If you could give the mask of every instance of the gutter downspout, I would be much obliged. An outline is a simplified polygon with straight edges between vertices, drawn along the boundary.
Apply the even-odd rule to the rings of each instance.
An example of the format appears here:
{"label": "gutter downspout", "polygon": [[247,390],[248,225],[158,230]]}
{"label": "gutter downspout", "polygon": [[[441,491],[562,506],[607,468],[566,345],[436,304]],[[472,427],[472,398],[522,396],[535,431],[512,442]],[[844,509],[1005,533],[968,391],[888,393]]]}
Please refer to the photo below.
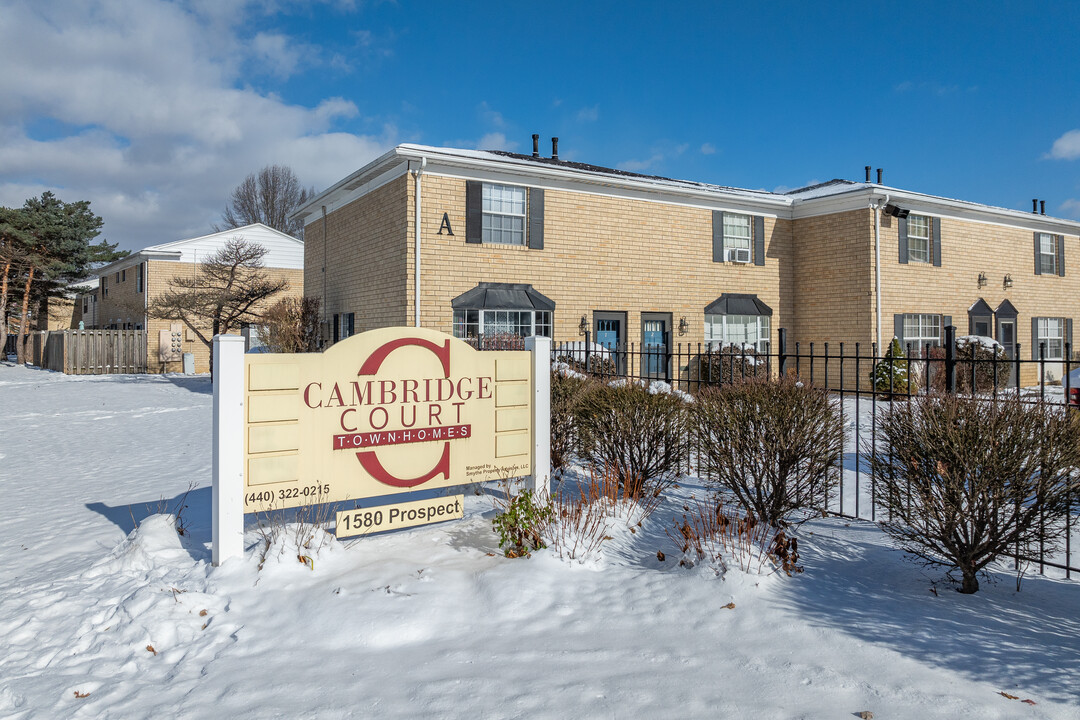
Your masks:
{"label": "gutter downspout", "polygon": [[423,157],[415,174],[415,217],[414,228],[415,232],[414,247],[414,326],[419,328],[421,324],[420,300],[421,296],[421,261],[420,257],[421,245],[421,191],[422,187],[421,178],[427,163],[427,158]]}
{"label": "gutter downspout", "polygon": [[888,204],[890,197],[887,193],[884,199],[876,198],[869,204],[874,213],[874,227],[875,261],[874,267],[875,283],[876,344],[877,352],[884,356],[885,350],[882,345],[882,310],[881,301],[882,297],[881,282],[881,253],[880,230],[880,209]]}
{"label": "gutter downspout", "polygon": [[330,326],[330,319],[327,308],[327,280],[326,269],[328,248],[327,237],[327,210],[326,205],[321,205],[322,217],[322,241],[324,252],[322,267],[322,299],[321,312],[327,332],[326,338],[320,338],[324,344],[330,340],[333,336],[333,330]]}

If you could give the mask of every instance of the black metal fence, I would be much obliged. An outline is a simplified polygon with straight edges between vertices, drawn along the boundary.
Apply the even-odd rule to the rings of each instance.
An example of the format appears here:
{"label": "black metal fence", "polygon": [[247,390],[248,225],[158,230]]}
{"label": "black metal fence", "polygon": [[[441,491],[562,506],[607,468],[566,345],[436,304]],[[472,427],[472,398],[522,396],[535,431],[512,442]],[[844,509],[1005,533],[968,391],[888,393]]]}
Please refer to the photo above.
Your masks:
{"label": "black metal fence", "polygon": [[[553,342],[552,361],[604,380],[627,379],[649,382],[661,381],[691,394],[702,388],[744,382],[751,378],[790,375],[829,392],[841,405],[845,428],[844,466],[838,495],[827,509],[836,516],[877,521],[877,480],[870,471],[866,448],[876,453],[879,418],[892,403],[930,392],[959,393],[986,400],[1009,399],[1064,407],[1080,402],[1080,384],[1069,375],[1080,366],[1072,357],[1069,343],[1062,343],[1061,359],[1051,358],[1045,345],[1041,345],[1034,359],[1022,359],[1020,344],[1007,348],[986,339],[956,338],[954,327],[947,327],[943,346],[922,348],[908,344],[902,353],[858,343],[787,343],[787,332],[780,328],[775,348],[760,349],[749,345],[601,345],[592,342],[588,334],[579,341]],[[1013,559],[1016,567],[1028,562],[1042,573],[1053,567],[1067,578],[1080,571],[1080,561],[1072,555],[1079,509],[1074,499],[1069,505],[1063,551],[1050,556],[1041,541],[1037,557],[1026,556],[1018,549]],[[474,343],[485,349],[522,349],[524,341],[488,338]],[[701,476],[696,447],[687,454],[687,473]]]}

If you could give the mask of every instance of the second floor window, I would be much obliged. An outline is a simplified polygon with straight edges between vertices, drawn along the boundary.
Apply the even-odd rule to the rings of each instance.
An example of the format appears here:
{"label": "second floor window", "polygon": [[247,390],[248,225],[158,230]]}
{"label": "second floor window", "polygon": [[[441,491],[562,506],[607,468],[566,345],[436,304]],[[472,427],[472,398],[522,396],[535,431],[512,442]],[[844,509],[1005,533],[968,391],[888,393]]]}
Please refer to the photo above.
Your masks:
{"label": "second floor window", "polygon": [[482,242],[515,245],[525,245],[525,188],[519,187],[484,183],[482,195]]}
{"label": "second floor window", "polygon": [[922,262],[929,263],[931,259],[931,240],[930,217],[911,214],[908,219],[908,238],[909,260],[913,262]]}
{"label": "second floor window", "polygon": [[750,262],[751,256],[751,227],[750,216],[725,212],[723,221],[724,247],[726,256],[725,260],[735,262]]}
{"label": "second floor window", "polygon": [[1039,233],[1039,250],[1038,259],[1040,270],[1040,274],[1049,275],[1057,274],[1057,265],[1056,265],[1057,253],[1056,236],[1046,233]]}

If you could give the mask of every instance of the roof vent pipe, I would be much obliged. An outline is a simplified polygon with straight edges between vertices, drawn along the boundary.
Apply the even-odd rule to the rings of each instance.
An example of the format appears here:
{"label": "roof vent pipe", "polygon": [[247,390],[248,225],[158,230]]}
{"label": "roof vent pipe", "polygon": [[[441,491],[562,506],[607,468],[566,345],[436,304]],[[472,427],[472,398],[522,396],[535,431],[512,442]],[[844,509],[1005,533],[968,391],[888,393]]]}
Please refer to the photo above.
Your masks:
{"label": "roof vent pipe", "polygon": [[1032,199],[1033,206],[1032,207],[1032,213],[1037,213],[1038,211],[1038,200],[1036,199]]}
{"label": "roof vent pipe", "polygon": [[552,137],[552,157],[551,159],[555,160],[559,160],[558,153],[558,143],[559,137]]}
{"label": "roof vent pipe", "polygon": [[1045,215],[1045,200],[1040,200],[1040,214]]}
{"label": "roof vent pipe", "polygon": [[882,184],[883,180],[883,169],[878,167],[877,172],[877,184]]}
{"label": "roof vent pipe", "polygon": [[532,136],[533,146],[532,157],[539,157],[539,134],[533,134]]}
{"label": "roof vent pipe", "polygon": [[866,165],[865,168],[865,182],[870,183],[871,181],[871,165]]}

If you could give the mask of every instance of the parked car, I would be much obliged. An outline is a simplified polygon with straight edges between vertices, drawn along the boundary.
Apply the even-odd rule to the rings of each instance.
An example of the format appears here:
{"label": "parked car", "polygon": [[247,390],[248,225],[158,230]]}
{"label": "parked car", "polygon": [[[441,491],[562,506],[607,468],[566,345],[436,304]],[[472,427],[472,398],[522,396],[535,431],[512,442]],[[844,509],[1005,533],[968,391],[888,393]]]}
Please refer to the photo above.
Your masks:
{"label": "parked car", "polygon": [[1068,375],[1067,381],[1062,383],[1067,389],[1068,396],[1067,401],[1069,407],[1080,410],[1080,368],[1072,370]]}

